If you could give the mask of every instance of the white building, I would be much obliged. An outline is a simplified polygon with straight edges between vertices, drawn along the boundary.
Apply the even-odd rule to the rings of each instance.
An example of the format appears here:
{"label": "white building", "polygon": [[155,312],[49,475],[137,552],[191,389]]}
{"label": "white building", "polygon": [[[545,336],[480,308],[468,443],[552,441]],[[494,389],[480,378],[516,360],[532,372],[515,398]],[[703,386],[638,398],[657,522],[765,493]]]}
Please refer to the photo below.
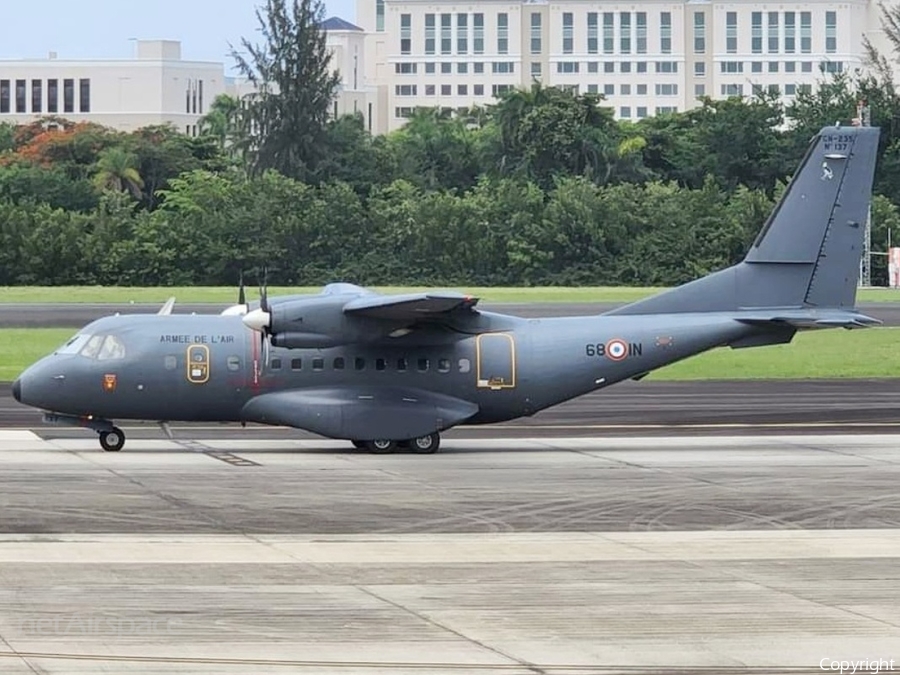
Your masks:
{"label": "white building", "polygon": [[494,96],[511,87],[529,86],[533,81],[602,94],[619,119],[637,119],[660,112],[682,110],[697,105],[698,96],[750,95],[756,88],[776,91],[786,100],[823,77],[823,73],[859,68],[863,64],[865,36],[884,48],[877,3],[864,0],[812,0],[770,3],[741,0],[708,1],[702,0],[619,2],[615,0],[560,0],[540,1],[481,0],[477,3],[433,0],[358,0],[357,20],[370,34],[367,46],[368,74],[378,83],[382,131],[398,128],[415,107],[463,108],[492,102]]}
{"label": "white building", "polygon": [[127,131],[145,126],[170,123],[180,130],[195,135],[197,123],[217,95],[226,91],[223,63],[182,61],[180,42],[163,40],[138,40],[135,58],[118,60],[63,60],[52,53],[45,60],[0,60],[0,122],[29,123],[43,116],[56,115],[74,121],[89,121]]}

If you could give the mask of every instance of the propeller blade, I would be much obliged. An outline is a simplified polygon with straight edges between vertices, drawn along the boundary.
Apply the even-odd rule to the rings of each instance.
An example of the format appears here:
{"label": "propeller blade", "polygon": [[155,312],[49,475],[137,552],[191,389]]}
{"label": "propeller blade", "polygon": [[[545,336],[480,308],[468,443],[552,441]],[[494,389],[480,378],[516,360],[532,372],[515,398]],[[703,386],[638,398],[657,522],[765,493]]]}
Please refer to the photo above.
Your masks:
{"label": "propeller blade", "polygon": [[260,287],[260,307],[263,311],[268,312],[269,308],[267,296],[267,286],[268,270],[268,266],[266,265],[263,270],[263,278],[262,283]]}
{"label": "propeller blade", "polygon": [[246,305],[246,299],[244,282],[243,277],[243,272],[242,269],[240,273],[239,284],[239,290],[238,305]]}

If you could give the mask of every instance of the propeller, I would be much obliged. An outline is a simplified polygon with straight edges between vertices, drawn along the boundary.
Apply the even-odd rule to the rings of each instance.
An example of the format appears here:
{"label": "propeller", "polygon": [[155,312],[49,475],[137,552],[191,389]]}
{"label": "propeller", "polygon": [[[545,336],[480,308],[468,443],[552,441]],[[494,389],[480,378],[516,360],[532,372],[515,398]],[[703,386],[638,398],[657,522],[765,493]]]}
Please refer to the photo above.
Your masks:
{"label": "propeller", "polygon": [[238,303],[241,305],[246,305],[246,298],[244,282],[243,275],[243,271],[241,269],[239,279],[239,286]]}
{"label": "propeller", "polygon": [[[268,266],[264,267],[262,279],[259,284],[260,304],[259,308],[251,311],[245,314],[242,320],[245,325],[255,331],[259,332],[260,336],[262,357],[262,364],[268,363],[271,328],[271,316],[267,293],[267,288]],[[241,290],[243,293],[243,285]]]}

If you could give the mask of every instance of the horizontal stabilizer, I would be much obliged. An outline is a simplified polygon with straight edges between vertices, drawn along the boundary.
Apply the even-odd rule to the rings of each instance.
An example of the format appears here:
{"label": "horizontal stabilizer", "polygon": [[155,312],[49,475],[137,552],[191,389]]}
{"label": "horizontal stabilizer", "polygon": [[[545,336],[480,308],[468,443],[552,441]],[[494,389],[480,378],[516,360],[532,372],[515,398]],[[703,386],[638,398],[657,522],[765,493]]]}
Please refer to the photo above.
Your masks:
{"label": "horizontal stabilizer", "polygon": [[412,439],[449,428],[475,415],[479,409],[477,405],[464,400],[416,388],[355,385],[298,389],[262,394],[251,399],[242,409],[242,419],[246,421],[295,427],[328,437],[358,440],[391,439]]}
{"label": "horizontal stabilizer", "polygon": [[741,315],[734,317],[740,322],[758,326],[773,325],[788,326],[798,329],[843,328],[851,329],[856,328],[864,328],[882,324],[880,320],[857,312],[836,310],[832,311],[796,310],[794,311],[766,313],[758,315]]}
{"label": "horizontal stabilizer", "polygon": [[342,308],[345,314],[371,318],[396,321],[408,321],[444,316],[458,310],[470,310],[477,304],[478,298],[451,292],[421,293],[386,296],[380,295],[361,297],[350,301]]}

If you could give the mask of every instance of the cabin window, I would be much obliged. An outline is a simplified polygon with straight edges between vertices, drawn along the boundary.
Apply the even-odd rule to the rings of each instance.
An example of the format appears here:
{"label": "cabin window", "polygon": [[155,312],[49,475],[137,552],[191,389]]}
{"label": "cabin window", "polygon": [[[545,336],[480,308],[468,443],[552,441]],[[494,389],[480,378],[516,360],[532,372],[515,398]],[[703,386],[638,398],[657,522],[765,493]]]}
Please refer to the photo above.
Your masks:
{"label": "cabin window", "polygon": [[89,358],[96,358],[97,355],[103,342],[104,336],[100,335],[93,335],[88,341],[81,350],[80,355]]}
{"label": "cabin window", "polygon": [[419,358],[417,364],[419,372],[427,372],[429,368],[429,358]]}
{"label": "cabin window", "polygon": [[237,355],[232,355],[227,358],[226,364],[229,371],[237,371],[240,369],[241,363],[240,359]]}
{"label": "cabin window", "polygon": [[438,360],[438,370],[442,373],[446,373],[450,371],[451,364],[449,359],[443,358]]}
{"label": "cabin window", "polygon": [[336,370],[343,370],[345,367],[345,359],[342,357],[336,357],[333,361],[333,368]]}
{"label": "cabin window", "polygon": [[175,370],[177,367],[177,357],[173,355],[167,355],[164,359],[164,366],[166,370]]}
{"label": "cabin window", "polygon": [[271,366],[270,366],[272,370],[280,370],[282,367],[282,359],[277,357],[271,359]]}
{"label": "cabin window", "polygon": [[77,334],[69,339],[62,347],[58,349],[56,353],[63,354],[71,354],[78,353],[90,338],[90,336],[85,334]]}
{"label": "cabin window", "polygon": [[291,360],[291,369],[294,370],[301,370],[302,368],[302,359],[300,358],[295,358]]}
{"label": "cabin window", "polygon": [[397,361],[397,370],[402,372],[407,370],[408,366],[408,362],[406,358],[401,357]]}
{"label": "cabin window", "polygon": [[375,362],[375,367],[377,371],[384,371],[386,368],[386,363],[385,359],[381,358],[377,358]]}
{"label": "cabin window", "polygon": [[112,360],[123,359],[125,356],[125,345],[119,337],[112,335],[107,335],[104,341],[97,356],[98,360]]}
{"label": "cabin window", "polygon": [[318,357],[313,359],[313,371],[322,371],[324,368],[324,358]]}
{"label": "cabin window", "polygon": [[366,366],[365,358],[361,357],[355,357],[355,369],[359,371],[364,370]]}

